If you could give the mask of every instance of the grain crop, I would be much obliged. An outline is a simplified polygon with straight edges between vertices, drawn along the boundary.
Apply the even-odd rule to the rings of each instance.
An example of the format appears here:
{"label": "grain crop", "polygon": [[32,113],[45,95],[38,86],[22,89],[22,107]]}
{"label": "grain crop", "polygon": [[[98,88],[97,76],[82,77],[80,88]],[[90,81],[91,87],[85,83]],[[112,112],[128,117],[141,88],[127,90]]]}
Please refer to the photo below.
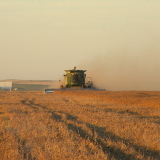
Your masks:
{"label": "grain crop", "polygon": [[64,159],[75,160],[135,160],[160,160],[160,92],[156,91],[121,91],[117,92],[105,91],[89,91],[81,90],[73,91],[57,91],[52,94],[46,94],[40,91],[26,92],[22,91],[0,92],[0,155],[2,160],[60,160]]}

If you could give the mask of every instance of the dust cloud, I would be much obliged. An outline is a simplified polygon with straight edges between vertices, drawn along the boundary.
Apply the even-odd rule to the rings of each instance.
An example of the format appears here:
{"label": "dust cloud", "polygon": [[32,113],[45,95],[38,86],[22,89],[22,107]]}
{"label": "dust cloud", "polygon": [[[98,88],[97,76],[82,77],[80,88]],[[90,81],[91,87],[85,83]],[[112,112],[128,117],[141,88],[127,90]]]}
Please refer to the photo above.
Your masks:
{"label": "dust cloud", "polygon": [[85,69],[87,69],[87,73],[86,71],[87,76],[92,77],[92,80],[95,87],[112,91],[129,90],[139,90],[156,91],[160,90],[160,84],[159,86],[160,78],[159,72],[160,66],[159,62],[160,56],[157,51],[152,50],[142,53],[138,52],[138,53],[125,52],[125,51],[118,53],[117,52],[105,54],[100,54],[96,57],[87,62],[83,62],[79,67]]}

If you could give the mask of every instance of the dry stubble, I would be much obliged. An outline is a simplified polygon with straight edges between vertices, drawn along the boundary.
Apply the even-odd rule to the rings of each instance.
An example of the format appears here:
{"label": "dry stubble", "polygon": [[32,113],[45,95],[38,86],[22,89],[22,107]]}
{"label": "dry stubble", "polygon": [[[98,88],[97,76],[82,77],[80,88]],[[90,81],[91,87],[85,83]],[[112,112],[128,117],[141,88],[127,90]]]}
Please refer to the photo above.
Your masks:
{"label": "dry stubble", "polygon": [[159,127],[160,121],[160,92],[118,92],[96,91],[66,91],[64,92],[58,91],[53,94],[45,94],[41,92],[0,92],[0,115],[1,119],[0,134],[0,153],[3,160],[15,160],[26,159],[41,160],[64,159],[116,159],[153,159],[158,160],[160,156],[159,153],[160,149],[159,145],[160,141],[160,131]]}

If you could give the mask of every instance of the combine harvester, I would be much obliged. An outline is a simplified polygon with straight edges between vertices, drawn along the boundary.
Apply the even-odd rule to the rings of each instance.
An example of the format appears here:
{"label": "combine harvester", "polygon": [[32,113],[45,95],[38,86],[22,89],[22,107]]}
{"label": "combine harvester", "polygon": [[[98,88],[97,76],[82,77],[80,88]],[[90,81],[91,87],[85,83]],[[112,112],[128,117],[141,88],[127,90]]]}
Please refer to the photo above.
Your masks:
{"label": "combine harvester", "polygon": [[57,90],[64,90],[62,91],[69,90],[106,90],[104,89],[98,89],[93,87],[92,78],[90,77],[86,77],[86,73],[85,75],[86,70],[76,70],[76,67],[73,68],[75,69],[69,70],[65,70],[66,74],[64,76],[64,82],[62,83],[61,84],[59,89],[49,88],[51,89],[45,89],[45,93],[51,93]]}

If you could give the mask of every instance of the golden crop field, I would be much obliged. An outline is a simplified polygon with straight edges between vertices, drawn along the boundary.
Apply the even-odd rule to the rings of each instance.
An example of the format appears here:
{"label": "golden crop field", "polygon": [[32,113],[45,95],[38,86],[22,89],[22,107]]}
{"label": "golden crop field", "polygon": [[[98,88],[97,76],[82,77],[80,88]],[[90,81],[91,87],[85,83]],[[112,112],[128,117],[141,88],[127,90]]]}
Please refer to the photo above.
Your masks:
{"label": "golden crop field", "polygon": [[160,160],[160,92],[138,91],[110,92],[112,91],[86,91],[82,90],[76,91],[57,91],[52,94],[47,94],[38,91],[36,92],[0,92],[0,160],[63,160],[67,159],[72,160],[126,160]]}

